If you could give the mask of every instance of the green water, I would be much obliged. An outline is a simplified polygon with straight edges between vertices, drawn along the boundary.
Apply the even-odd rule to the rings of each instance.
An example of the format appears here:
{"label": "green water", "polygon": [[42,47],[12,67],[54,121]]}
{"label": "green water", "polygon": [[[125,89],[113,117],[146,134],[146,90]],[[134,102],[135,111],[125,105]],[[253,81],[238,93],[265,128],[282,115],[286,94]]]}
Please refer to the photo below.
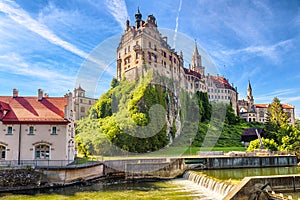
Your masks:
{"label": "green water", "polygon": [[237,169],[232,169],[212,170],[205,170],[201,172],[209,176],[214,177],[221,180],[234,180],[241,181],[244,177],[251,176],[260,176],[279,175],[298,174],[300,174],[300,168],[298,167],[279,167],[275,168],[265,168]]}
{"label": "green water", "polygon": [[[216,197],[212,197],[211,193],[201,189],[199,186],[190,181],[182,179],[176,179],[167,181],[141,182],[128,183],[124,182],[102,182],[102,181],[90,183],[89,185],[77,185],[64,188],[54,189],[50,189],[42,191],[29,191],[17,194],[0,194],[0,200],[70,200],[86,200],[99,199],[103,200],[110,199],[132,199],[130,200],[139,199],[192,199],[219,199]],[[284,175],[287,174],[300,174],[300,168],[294,167],[281,167],[279,168],[264,168],[242,169],[211,170],[198,171],[199,173],[203,173],[221,180],[235,180],[240,181],[246,176]],[[291,194],[295,199],[300,198],[298,194]]]}
{"label": "green water", "polygon": [[201,194],[197,194],[196,192],[190,191],[177,185],[172,181],[159,181],[155,182],[147,182],[125,183],[121,183],[105,184],[100,182],[96,182],[88,186],[80,185],[57,189],[53,189],[46,191],[35,191],[27,192],[23,194],[0,194],[0,199],[3,200],[45,200],[43,199],[52,200],[73,200],[108,199],[106,200],[113,199],[187,199],[185,200],[193,199],[196,197],[201,197]]}

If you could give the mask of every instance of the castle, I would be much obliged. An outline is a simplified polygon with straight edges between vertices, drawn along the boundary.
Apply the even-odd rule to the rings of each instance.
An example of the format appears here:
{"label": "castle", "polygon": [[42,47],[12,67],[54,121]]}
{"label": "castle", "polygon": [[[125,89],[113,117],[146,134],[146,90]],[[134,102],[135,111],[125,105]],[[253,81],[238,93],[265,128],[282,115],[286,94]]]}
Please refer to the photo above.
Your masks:
{"label": "castle", "polygon": [[237,115],[237,102],[238,96],[237,89],[233,87],[226,78],[219,76],[205,75],[205,68],[202,64],[202,58],[198,50],[196,42],[191,60],[191,64],[187,69],[184,66],[183,52],[178,53],[168,45],[167,36],[162,36],[158,29],[156,19],[153,15],[149,15],[146,21],[142,21],[142,15],[139,9],[135,15],[135,23],[132,27],[129,20],[126,21],[126,28],[117,49],[117,79],[120,80],[124,78],[129,81],[133,81],[138,79],[150,69],[153,69],[155,75],[166,77],[174,82],[178,83],[178,87],[182,88],[191,93],[194,93],[198,91],[207,92],[209,100],[212,103],[222,102],[227,104],[231,102],[233,108]]}
{"label": "castle", "polygon": [[[245,119],[246,121],[251,122],[258,122],[265,123],[267,119],[267,110],[269,106],[269,104],[256,104],[254,103],[254,99],[252,93],[252,89],[250,81],[248,83],[247,93],[247,97],[246,100],[242,99],[243,100],[238,100],[238,104],[239,112],[240,117]],[[295,122],[295,117],[294,106],[293,106],[289,104],[281,104],[282,108],[285,113],[287,113],[288,119],[290,124],[294,124]]]}

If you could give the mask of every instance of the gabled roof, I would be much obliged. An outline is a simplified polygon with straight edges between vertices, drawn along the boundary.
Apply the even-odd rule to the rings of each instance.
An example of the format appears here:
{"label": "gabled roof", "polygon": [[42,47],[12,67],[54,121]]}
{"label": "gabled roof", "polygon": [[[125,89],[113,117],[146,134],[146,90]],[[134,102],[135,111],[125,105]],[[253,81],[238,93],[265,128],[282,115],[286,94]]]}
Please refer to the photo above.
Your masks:
{"label": "gabled roof", "polygon": [[64,109],[67,104],[67,97],[44,97],[39,102],[37,97],[18,97],[4,96],[0,96],[0,106],[1,106],[0,110],[4,109],[8,111],[6,114],[1,116],[0,120],[4,123],[63,123],[69,123],[69,121],[64,118]]}

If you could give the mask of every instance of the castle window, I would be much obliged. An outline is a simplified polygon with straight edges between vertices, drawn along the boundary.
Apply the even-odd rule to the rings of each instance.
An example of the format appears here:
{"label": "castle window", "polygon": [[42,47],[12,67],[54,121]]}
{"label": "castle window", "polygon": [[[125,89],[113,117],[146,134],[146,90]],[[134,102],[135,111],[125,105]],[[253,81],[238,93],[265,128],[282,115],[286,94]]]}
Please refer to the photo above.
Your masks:
{"label": "castle window", "polygon": [[166,59],[166,52],[163,52],[163,55]]}
{"label": "castle window", "polygon": [[121,54],[119,52],[118,57],[121,58]]}
{"label": "castle window", "polygon": [[260,117],[264,117],[264,112],[262,111],[260,111],[259,114]]}
{"label": "castle window", "polygon": [[210,99],[210,95],[208,95],[209,100]]}
{"label": "castle window", "polygon": [[151,60],[151,53],[149,51],[148,55],[148,59]]}
{"label": "castle window", "polygon": [[164,62],[164,66],[166,69],[166,62]]}
{"label": "castle window", "polygon": [[128,46],[128,52],[130,52],[130,46]]}
{"label": "castle window", "polygon": [[89,101],[89,105],[91,105],[92,104],[90,99]]}
{"label": "castle window", "polygon": [[139,57],[139,53],[137,51],[136,53],[136,59],[140,58]]}
{"label": "castle window", "polygon": [[169,59],[172,63],[172,56],[170,54]]}
{"label": "castle window", "polygon": [[85,112],[85,107],[81,107],[80,111],[83,112]]}
{"label": "castle window", "polygon": [[149,48],[151,48],[151,42],[149,42],[148,45]]}
{"label": "castle window", "polygon": [[157,57],[158,56],[154,55],[154,62],[157,62]]}
{"label": "castle window", "polygon": [[155,44],[154,46],[154,50],[157,51],[157,48]]}
{"label": "castle window", "polygon": [[124,52],[126,55],[127,53],[127,49],[125,47]]}
{"label": "castle window", "polygon": [[174,56],[174,62],[176,65],[176,60]]}

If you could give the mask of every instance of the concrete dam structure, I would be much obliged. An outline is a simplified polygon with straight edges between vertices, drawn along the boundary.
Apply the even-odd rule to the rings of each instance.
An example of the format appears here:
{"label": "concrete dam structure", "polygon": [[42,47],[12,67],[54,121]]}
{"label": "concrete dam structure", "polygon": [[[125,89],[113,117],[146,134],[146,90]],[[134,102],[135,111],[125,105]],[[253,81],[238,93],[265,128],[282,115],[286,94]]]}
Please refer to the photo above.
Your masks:
{"label": "concrete dam structure", "polygon": [[253,156],[241,157],[217,156],[211,157],[191,158],[187,158],[185,159],[185,163],[191,165],[189,166],[193,166],[190,168],[199,169],[216,169],[239,168],[249,168],[272,167],[277,167],[296,166],[298,162],[297,157],[292,155],[283,155],[281,156]]}

